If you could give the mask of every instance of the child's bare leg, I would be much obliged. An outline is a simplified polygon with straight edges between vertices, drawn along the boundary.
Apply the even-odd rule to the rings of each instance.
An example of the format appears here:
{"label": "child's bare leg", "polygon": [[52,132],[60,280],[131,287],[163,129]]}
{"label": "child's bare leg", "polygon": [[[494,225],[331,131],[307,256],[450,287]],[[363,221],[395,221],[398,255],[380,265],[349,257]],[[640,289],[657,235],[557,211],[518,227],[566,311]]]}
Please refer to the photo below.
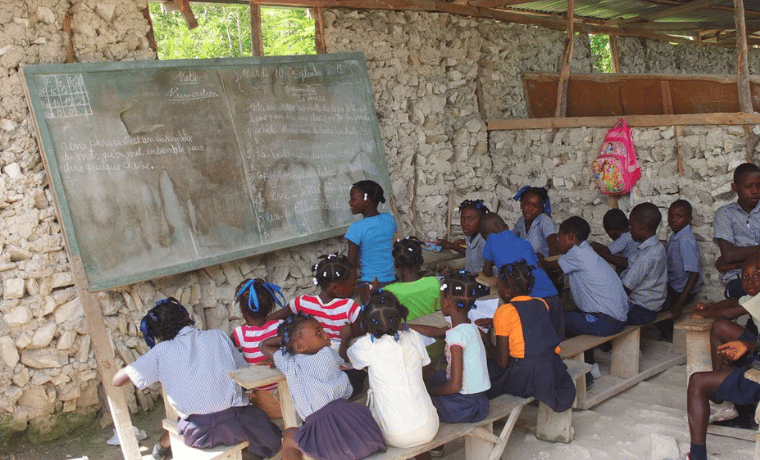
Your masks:
{"label": "child's bare leg", "polygon": [[696,372],[692,374],[689,380],[687,394],[687,401],[688,419],[691,442],[692,444],[705,445],[707,426],[710,414],[709,399],[716,391],[725,378],[730,374],[731,370],[722,370],[724,371],[701,372]]}
{"label": "child's bare leg", "polygon": [[300,450],[297,446],[294,437],[295,431],[296,433],[296,428],[289,428],[283,431],[282,452],[282,460],[302,460],[303,456]]}
{"label": "child's bare leg", "polygon": [[743,332],[744,328],[730,320],[723,318],[718,318],[712,323],[710,334],[710,347],[711,359],[713,371],[721,371],[723,368],[723,358],[717,354],[717,350],[719,346],[731,341],[737,340]]}

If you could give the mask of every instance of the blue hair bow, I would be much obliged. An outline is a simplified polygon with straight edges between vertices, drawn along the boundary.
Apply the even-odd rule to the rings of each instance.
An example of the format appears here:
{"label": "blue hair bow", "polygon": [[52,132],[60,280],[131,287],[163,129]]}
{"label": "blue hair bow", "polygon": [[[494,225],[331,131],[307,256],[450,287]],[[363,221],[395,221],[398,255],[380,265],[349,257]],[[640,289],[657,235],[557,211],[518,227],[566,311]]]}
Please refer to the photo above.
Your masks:
{"label": "blue hair bow", "polygon": [[[236,298],[240,298],[248,290],[248,309],[255,313],[260,309],[258,296],[254,288],[255,280],[250,279],[244,284],[236,294]],[[278,306],[283,307],[285,304],[285,299],[280,286],[265,281],[262,285],[272,296]]]}
{"label": "blue hair bow", "polygon": [[140,330],[149,348],[153,348],[156,344],[154,331],[152,329],[148,321],[149,318],[155,322],[159,321],[157,316],[154,312],[150,312],[142,318],[140,325]]}
{"label": "blue hair bow", "polygon": [[[545,199],[542,200],[543,212],[548,215],[551,215],[551,207],[550,200],[547,194]],[[513,198],[516,201],[520,201],[525,193],[533,187],[530,186],[522,186]]]}

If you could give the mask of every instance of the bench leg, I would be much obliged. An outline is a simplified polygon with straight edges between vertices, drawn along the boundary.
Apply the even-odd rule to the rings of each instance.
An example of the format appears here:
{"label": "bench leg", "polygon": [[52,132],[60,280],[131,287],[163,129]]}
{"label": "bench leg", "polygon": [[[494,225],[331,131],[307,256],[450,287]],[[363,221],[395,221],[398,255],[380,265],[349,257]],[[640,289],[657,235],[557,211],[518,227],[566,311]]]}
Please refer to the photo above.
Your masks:
{"label": "bench leg", "polygon": [[[494,448],[494,440],[487,440],[480,436],[474,435],[467,435],[465,438],[465,460],[482,460],[487,459]],[[492,435],[493,427],[493,423],[489,423],[482,426],[483,430],[490,432]]]}
{"label": "bench leg", "polygon": [[501,432],[498,437],[493,434],[493,424],[489,423],[477,429],[465,436],[465,460],[495,460],[500,459],[505,449],[510,435],[524,406],[520,405],[511,411]]}
{"label": "bench leg", "polygon": [[[573,408],[582,409],[586,399],[586,377],[585,373],[575,379],[576,394],[576,398],[573,405]],[[584,363],[585,361],[584,355],[585,354],[581,353],[571,359]]]}
{"label": "bench leg", "polygon": [[628,333],[618,337],[612,340],[612,345],[611,368],[610,372],[612,376],[623,378],[630,378],[636,376],[639,372],[640,350],[640,328],[636,328]]}
{"label": "bench leg", "polygon": [[712,364],[710,352],[710,329],[705,330],[686,330],[686,349],[687,363],[686,370],[687,384],[692,373],[697,372],[712,371]]}
{"label": "bench leg", "polygon": [[544,403],[539,403],[536,432],[537,438],[543,440],[551,442],[559,442],[568,443],[572,441],[574,435],[574,431],[572,427],[572,409],[557,413]]}

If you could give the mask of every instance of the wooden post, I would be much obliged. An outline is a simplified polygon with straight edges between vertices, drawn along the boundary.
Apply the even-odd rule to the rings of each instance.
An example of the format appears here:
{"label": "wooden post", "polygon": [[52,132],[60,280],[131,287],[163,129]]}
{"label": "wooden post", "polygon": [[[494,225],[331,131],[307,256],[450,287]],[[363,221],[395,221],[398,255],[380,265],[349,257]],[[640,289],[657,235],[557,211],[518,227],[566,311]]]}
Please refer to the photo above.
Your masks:
{"label": "wooden post", "polygon": [[312,16],[315,22],[315,46],[317,54],[323,54],[327,53],[324,35],[323,8],[321,7],[317,7],[312,10]]}
{"label": "wooden post", "polygon": [[[737,64],[737,79],[740,111],[750,113],[754,112],[752,100],[751,87],[749,82],[748,53],[744,4],[744,0],[734,0],[734,13],[736,28]],[[749,126],[743,126],[748,139],[746,150],[746,161],[753,162],[754,151],[757,145],[758,141],[757,137]]]}
{"label": "wooden post", "polygon": [[447,202],[447,208],[446,229],[445,238],[447,241],[451,241],[451,232],[453,216],[453,211],[454,203],[453,205],[454,192],[452,191],[448,193]]}
{"label": "wooden post", "polygon": [[555,117],[565,117],[567,110],[567,90],[569,82],[570,68],[570,61],[572,57],[574,38],[573,26],[574,20],[574,0],[568,0],[567,19],[567,33],[565,41],[565,49],[563,55],[557,94],[557,100],[555,112]]}
{"label": "wooden post", "polygon": [[661,86],[662,106],[662,113],[665,115],[670,115],[674,114],[674,110],[673,106],[672,97],[670,90],[669,83],[666,81],[660,81]]}
{"label": "wooden post", "polygon": [[264,56],[261,26],[261,6],[253,1],[255,0],[250,0],[251,26],[251,34],[252,52],[253,56]]}
{"label": "wooden post", "polygon": [[113,385],[113,378],[118,369],[116,367],[114,351],[108,336],[100,304],[96,296],[90,291],[85,278],[84,270],[80,256],[69,253],[69,259],[76,290],[82,304],[99,371],[108,401],[112,417],[119,437],[121,450],[125,460],[138,460],[142,458],[137,440],[134,433],[126,400],[123,391]]}
{"label": "wooden post", "polygon": [[737,60],[739,103],[741,112],[750,113],[754,112],[751,91],[749,80],[748,57],[748,49],[746,31],[745,17],[743,0],[734,0],[734,12],[736,28]]}
{"label": "wooden post", "polygon": [[179,8],[184,17],[188,27],[188,29],[195,29],[198,25],[197,21],[191,8],[188,0],[177,0],[178,4],[179,4]]}
{"label": "wooden post", "polygon": [[611,56],[612,60],[613,70],[616,73],[622,73],[618,45],[616,36],[610,35],[609,40]]}

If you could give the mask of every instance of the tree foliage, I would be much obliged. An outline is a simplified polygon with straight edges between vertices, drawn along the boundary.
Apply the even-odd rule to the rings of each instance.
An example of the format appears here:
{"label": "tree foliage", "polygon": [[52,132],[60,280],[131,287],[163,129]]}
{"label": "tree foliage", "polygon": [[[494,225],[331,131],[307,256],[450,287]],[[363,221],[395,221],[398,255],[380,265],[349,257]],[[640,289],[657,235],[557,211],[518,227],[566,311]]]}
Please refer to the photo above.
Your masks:
{"label": "tree foliage", "polygon": [[594,71],[601,73],[614,73],[611,54],[609,43],[609,35],[595,34],[597,35],[590,35],[590,44],[594,62]]}
{"label": "tree foliage", "polygon": [[[188,29],[183,16],[179,11],[163,12],[159,4],[150,3],[150,10],[158,52],[159,59],[197,59],[252,56],[250,14],[249,5],[232,5],[193,3],[192,8],[199,25],[193,30]],[[314,32],[314,22],[304,9],[273,7],[262,7],[262,39],[265,55],[315,54]]]}

